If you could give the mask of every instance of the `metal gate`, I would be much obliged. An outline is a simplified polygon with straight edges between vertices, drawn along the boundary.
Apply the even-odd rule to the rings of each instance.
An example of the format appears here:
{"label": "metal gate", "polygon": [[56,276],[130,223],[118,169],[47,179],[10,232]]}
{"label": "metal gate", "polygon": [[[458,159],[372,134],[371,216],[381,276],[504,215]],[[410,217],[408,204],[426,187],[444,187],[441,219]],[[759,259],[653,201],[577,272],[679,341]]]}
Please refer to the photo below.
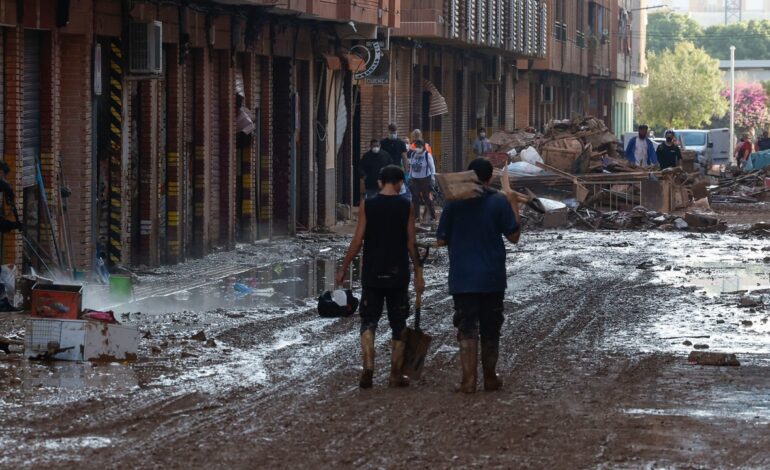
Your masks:
{"label": "metal gate", "polygon": [[23,162],[22,183],[24,187],[35,186],[36,171],[35,173],[36,160],[40,152],[40,35],[38,31],[26,30],[24,40],[24,63],[23,102],[22,106],[23,112],[23,139],[22,156]]}

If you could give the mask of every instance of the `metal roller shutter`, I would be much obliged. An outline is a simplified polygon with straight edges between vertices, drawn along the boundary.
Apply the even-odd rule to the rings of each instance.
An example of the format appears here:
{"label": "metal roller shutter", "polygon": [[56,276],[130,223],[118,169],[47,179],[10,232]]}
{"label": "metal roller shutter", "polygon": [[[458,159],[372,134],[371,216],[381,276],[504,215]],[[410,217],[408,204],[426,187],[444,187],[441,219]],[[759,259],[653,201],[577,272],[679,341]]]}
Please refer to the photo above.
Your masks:
{"label": "metal roller shutter", "polygon": [[4,140],[5,111],[4,90],[5,86],[4,73],[4,31],[0,30],[0,159],[4,160]]}
{"label": "metal roller shutter", "polygon": [[22,183],[24,187],[34,186],[36,181],[35,163],[40,151],[40,37],[38,31],[25,31],[24,44],[24,71],[23,94],[23,145],[22,150],[23,162]]}

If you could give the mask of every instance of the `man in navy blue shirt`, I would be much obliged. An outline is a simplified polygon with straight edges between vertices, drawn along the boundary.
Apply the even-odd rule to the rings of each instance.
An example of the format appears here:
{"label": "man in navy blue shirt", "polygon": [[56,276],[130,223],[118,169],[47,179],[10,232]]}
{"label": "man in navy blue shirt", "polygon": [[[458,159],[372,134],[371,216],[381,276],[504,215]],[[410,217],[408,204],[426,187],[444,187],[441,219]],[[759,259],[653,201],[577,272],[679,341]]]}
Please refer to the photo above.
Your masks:
{"label": "man in navy blue shirt", "polygon": [[503,321],[503,306],[504,292],[507,288],[505,238],[517,244],[520,233],[518,218],[518,202],[512,192],[507,196],[488,187],[494,171],[492,165],[486,158],[478,158],[469,164],[469,169],[475,172],[484,189],[480,197],[448,203],[442,214],[437,232],[438,246],[448,246],[450,263],[449,290],[455,305],[454,325],[458,330],[462,371],[462,381],[458,390],[465,393],[474,393],[476,389],[479,335],[481,337],[482,363],[485,391],[498,390],[503,385],[495,371],[499,350],[500,331]]}

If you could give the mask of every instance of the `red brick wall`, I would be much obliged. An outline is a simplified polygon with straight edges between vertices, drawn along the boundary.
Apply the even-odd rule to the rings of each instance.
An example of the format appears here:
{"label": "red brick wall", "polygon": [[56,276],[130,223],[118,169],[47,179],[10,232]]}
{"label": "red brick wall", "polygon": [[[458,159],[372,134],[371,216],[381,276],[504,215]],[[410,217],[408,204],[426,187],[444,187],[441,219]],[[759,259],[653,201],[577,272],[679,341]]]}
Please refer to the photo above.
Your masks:
{"label": "red brick wall", "polygon": [[518,79],[514,85],[515,100],[514,107],[514,128],[523,128],[531,125],[530,120],[530,83],[526,72],[521,72],[520,70]]}
{"label": "red brick wall", "polygon": [[[8,181],[14,189],[17,197],[17,207],[23,207],[23,193],[21,183],[22,162],[19,157],[22,153],[22,84],[23,62],[23,30],[19,28],[6,28],[5,33],[4,69],[5,77],[5,125],[4,159],[11,168],[11,173],[8,177]],[[20,238],[16,232],[11,232],[2,235],[3,247],[3,263],[19,264],[21,260],[22,247]]]}
{"label": "red brick wall", "polygon": [[92,166],[92,123],[91,114],[92,110],[90,81],[91,71],[91,42],[89,37],[78,35],[62,35],[60,36],[61,52],[61,96],[60,101],[61,117],[60,121],[61,165],[63,177],[74,191],[68,202],[69,219],[71,223],[69,230],[73,247],[72,259],[76,267],[87,270],[92,266],[94,257],[94,245],[92,235],[92,197],[91,184],[93,175]]}

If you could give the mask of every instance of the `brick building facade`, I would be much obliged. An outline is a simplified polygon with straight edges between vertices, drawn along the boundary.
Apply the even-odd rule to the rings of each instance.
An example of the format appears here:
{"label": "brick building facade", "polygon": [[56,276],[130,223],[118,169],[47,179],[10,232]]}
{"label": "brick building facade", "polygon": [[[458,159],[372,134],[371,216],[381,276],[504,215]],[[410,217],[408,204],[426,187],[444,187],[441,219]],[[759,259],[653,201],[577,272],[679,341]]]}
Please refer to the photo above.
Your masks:
{"label": "brick building facade", "polygon": [[[62,254],[61,264],[88,271],[102,258],[109,264],[154,266],[202,256],[217,249],[336,224],[338,206],[357,204],[356,163],[372,138],[385,136],[388,123],[395,122],[404,136],[413,128],[421,128],[433,148],[440,172],[465,167],[476,128],[523,128],[558,114],[547,110],[562,106],[562,111],[601,109],[605,93],[594,81],[612,83],[610,48],[600,43],[600,60],[575,46],[567,50],[551,37],[554,0],[348,0],[250,1],[0,0],[0,64],[2,68],[0,146],[26,227],[26,237],[40,251]],[[589,93],[546,108],[539,98],[546,71],[567,67],[576,89]],[[23,236],[14,232],[2,236],[3,262],[40,266]],[[61,197],[61,187],[71,188],[71,196]],[[46,192],[39,190],[38,169]]]}
{"label": "brick building facade", "polygon": [[530,72],[530,120],[533,126],[540,129],[551,119],[566,119],[575,114],[588,114],[601,118],[618,135],[631,130],[633,122],[633,94],[630,85],[642,83],[646,74],[644,62],[644,37],[646,30],[646,0],[548,0],[551,15],[548,25],[548,35],[551,39],[546,57],[535,62]]}
{"label": "brick building facade", "polygon": [[[177,262],[245,241],[281,236],[336,223],[336,202],[353,202],[339,192],[352,185],[352,121],[348,115],[354,96],[351,69],[361,61],[350,53],[351,40],[340,39],[339,28],[397,26],[396,2],[292,2],[292,9],[305,9],[303,17],[279,15],[282,5],[270,1],[269,8],[254,2],[153,2],[108,0],[30,1],[1,0],[0,5],[2,84],[2,154],[13,170],[8,177],[17,195],[17,204],[27,228],[25,238],[14,231],[2,236],[2,258],[5,263],[41,265],[36,252],[49,262],[61,252],[61,264],[91,271],[101,256],[108,264],[149,265]],[[145,70],[137,62],[155,60],[159,70]],[[238,132],[252,118],[254,132]],[[155,28],[161,39],[155,45],[149,30]],[[66,200],[60,196],[62,186],[73,192]],[[40,167],[45,197],[36,178]],[[3,209],[12,220],[10,206]],[[353,27],[339,21],[355,21]]]}

